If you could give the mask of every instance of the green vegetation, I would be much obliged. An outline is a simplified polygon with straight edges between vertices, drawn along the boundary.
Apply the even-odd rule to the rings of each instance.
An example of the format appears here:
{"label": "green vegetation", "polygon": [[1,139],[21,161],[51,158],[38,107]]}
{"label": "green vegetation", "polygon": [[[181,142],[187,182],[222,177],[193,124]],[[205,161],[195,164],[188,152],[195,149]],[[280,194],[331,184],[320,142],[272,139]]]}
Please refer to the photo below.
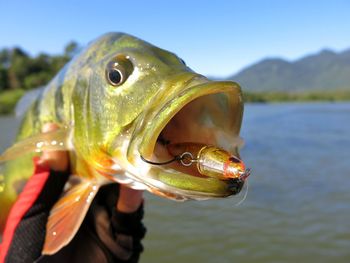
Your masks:
{"label": "green vegetation", "polygon": [[331,92],[329,91],[320,91],[300,92],[296,92],[292,93],[288,92],[275,92],[271,91],[261,92],[244,92],[243,96],[245,102],[301,102],[324,101],[328,101],[332,102],[337,101],[350,101],[350,89],[348,90],[339,90]]}
{"label": "green vegetation", "polygon": [[50,55],[43,53],[39,54],[36,56],[31,56],[20,48],[16,47],[16,48],[0,50],[0,114],[6,114],[12,112],[16,103],[21,96],[28,90],[47,84],[56,74],[71,58],[78,49],[77,43],[71,42],[66,47],[62,55]]}
{"label": "green vegetation", "polygon": [[14,107],[18,101],[24,93],[24,90],[20,89],[16,89],[14,90],[10,90],[1,92],[0,95],[0,113],[3,114],[8,114],[12,112]]}

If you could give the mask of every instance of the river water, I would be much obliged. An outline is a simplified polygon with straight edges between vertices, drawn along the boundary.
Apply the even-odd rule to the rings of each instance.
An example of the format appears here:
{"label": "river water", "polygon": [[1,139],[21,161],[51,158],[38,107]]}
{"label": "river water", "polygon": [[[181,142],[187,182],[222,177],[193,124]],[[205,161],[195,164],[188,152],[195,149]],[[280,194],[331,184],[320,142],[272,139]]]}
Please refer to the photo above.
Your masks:
{"label": "river water", "polygon": [[[235,205],[243,196],[221,200],[179,203],[146,194],[146,207],[145,223],[149,231],[144,242],[145,249],[140,262],[191,262],[302,262],[350,262],[350,107],[350,103],[334,103],[292,104],[250,104],[246,105],[243,125],[241,135],[247,142],[241,152],[246,165],[252,168],[247,198],[240,206]],[[9,117],[0,117],[0,150],[9,145],[16,125],[15,121]]]}

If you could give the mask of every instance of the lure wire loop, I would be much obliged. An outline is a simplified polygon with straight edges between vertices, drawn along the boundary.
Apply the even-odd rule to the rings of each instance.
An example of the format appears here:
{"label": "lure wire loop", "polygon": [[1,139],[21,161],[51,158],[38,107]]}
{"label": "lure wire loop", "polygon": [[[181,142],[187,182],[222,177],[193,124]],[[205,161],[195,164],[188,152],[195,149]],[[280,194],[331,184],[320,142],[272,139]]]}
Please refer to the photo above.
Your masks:
{"label": "lure wire loop", "polygon": [[180,155],[180,162],[182,165],[187,167],[192,165],[194,163],[199,161],[193,157],[192,153],[188,152],[185,152]]}

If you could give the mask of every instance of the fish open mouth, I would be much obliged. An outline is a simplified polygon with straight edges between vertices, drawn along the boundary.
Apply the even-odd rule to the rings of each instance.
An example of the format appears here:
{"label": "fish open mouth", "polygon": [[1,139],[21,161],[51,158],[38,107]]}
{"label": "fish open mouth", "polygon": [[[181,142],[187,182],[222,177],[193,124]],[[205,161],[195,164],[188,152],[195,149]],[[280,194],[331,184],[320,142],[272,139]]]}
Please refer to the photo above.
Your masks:
{"label": "fish open mouth", "polygon": [[[227,136],[224,131],[224,129],[229,130],[230,124],[221,119],[224,109],[221,109],[217,102],[223,99],[222,94],[217,94],[213,95],[208,95],[197,98],[190,102],[186,105],[170,119],[157,138],[151,159],[157,163],[167,163],[163,168],[170,168],[181,172],[187,174],[198,177],[207,178],[207,177],[199,172],[195,165],[182,165],[180,161],[168,162],[176,157],[170,153],[168,146],[183,143],[195,143],[205,145],[210,145],[217,146],[221,148],[225,148],[237,156],[238,154],[237,147],[240,142],[238,138],[238,134]],[[226,144],[221,142],[225,136],[230,138],[226,138]],[[216,126],[213,122],[214,118],[217,121]]]}
{"label": "fish open mouth", "polygon": [[[238,151],[241,141],[239,134],[243,112],[243,106],[240,87],[235,82],[206,82],[196,85],[186,87],[171,98],[159,103],[157,106],[152,108],[143,116],[141,125],[136,129],[134,133],[142,134],[138,147],[138,154],[145,160],[149,160],[155,163],[163,163],[174,158],[169,152],[167,147],[169,144],[184,143],[197,143],[205,145],[212,145],[225,150],[239,157]],[[238,180],[228,180],[224,181],[214,178],[210,178],[198,172],[195,165],[185,166],[178,162],[170,162],[170,163],[153,168],[155,176],[153,178],[173,187],[186,191],[197,192],[209,194],[215,196],[225,196],[238,193],[244,184]]]}

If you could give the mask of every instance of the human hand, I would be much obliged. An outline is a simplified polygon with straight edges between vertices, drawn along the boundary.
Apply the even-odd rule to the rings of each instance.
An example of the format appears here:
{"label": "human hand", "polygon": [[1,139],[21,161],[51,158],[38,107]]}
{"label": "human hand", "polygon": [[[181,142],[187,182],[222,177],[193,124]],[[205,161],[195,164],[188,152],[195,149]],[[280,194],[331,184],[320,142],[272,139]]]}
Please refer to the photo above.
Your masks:
{"label": "human hand", "polygon": [[[44,167],[48,167],[50,169],[54,171],[60,171],[62,172],[67,170],[69,165],[69,157],[67,152],[65,151],[44,151],[37,164],[40,166]],[[43,124],[42,132],[49,132],[58,129],[58,125],[53,123],[48,123],[44,125]]]}
{"label": "human hand", "polygon": [[120,189],[118,203],[117,201],[116,209],[121,212],[127,213],[131,213],[136,211],[141,205],[143,201],[143,191],[139,190],[135,190],[128,187],[124,185],[120,185]]}
{"label": "human hand", "polygon": [[[40,257],[45,238],[45,230],[50,210],[57,201],[69,176],[68,165],[69,161],[67,152],[59,151],[51,151],[49,152],[43,152],[42,156],[38,159],[34,159],[34,170],[33,174],[28,180],[25,186],[16,202],[13,206],[7,220],[0,252],[0,262],[33,262]],[[47,132],[55,130],[59,127],[54,124],[46,124],[43,128],[43,132]]]}
{"label": "human hand", "polygon": [[[0,262],[6,257],[7,262],[32,262],[40,257],[43,243],[45,238],[45,230],[49,212],[58,199],[69,176],[69,157],[67,152],[61,151],[44,151],[39,159],[35,160],[35,170],[33,175],[29,180],[20,197],[17,201],[8,219],[12,224],[6,226],[2,247],[0,254]],[[113,209],[112,216],[109,220],[113,227],[114,231],[113,239],[115,239],[115,246],[119,247],[118,251],[124,251],[128,257],[137,258],[142,250],[141,240],[146,232],[141,222],[143,215],[142,200],[143,191],[134,190],[120,184],[119,197],[108,206]],[[51,123],[43,126],[42,132],[48,132],[57,129],[57,125]],[[103,235],[96,238],[101,238],[103,244],[108,241],[104,240]],[[99,195],[104,199],[100,199],[102,203],[107,202],[103,197],[106,195]],[[89,241],[98,247],[94,238]],[[101,230],[101,226],[90,226],[91,230],[94,227]],[[110,187],[109,190],[119,190],[115,187]],[[18,246],[22,248],[21,252],[18,251]],[[97,211],[95,208],[91,211]],[[98,202],[94,205],[98,206]],[[95,218],[95,214],[91,213]],[[19,222],[16,218],[20,218]]]}

